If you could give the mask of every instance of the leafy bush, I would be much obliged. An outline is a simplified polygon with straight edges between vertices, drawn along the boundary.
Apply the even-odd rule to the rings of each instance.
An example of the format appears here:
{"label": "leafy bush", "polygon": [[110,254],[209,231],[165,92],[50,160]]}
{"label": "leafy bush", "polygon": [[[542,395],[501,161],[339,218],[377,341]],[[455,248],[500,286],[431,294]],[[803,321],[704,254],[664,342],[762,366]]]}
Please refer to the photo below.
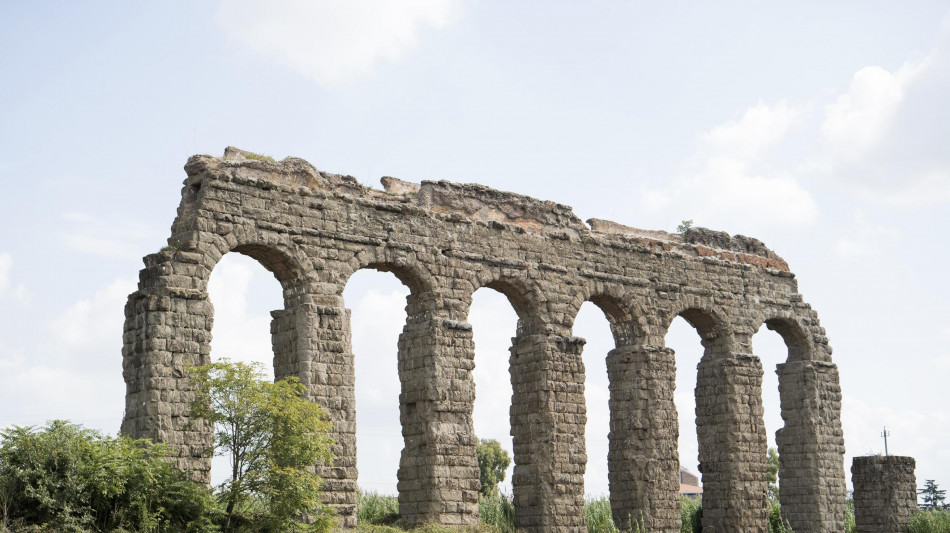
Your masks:
{"label": "leafy bush", "polygon": [[770,499],[769,502],[768,533],[793,533],[791,527],[781,518],[781,508],[779,502],[774,499]]}
{"label": "leafy bush", "polygon": [[358,495],[357,508],[357,520],[358,524],[376,525],[390,525],[395,523],[399,517],[398,499],[394,496],[382,496],[375,492],[368,492],[360,491]]}
{"label": "leafy bush", "polygon": [[913,516],[909,525],[909,529],[910,533],[950,533],[950,511],[946,510],[934,510],[932,511],[922,511]]}
{"label": "leafy bush", "polygon": [[17,427],[3,431],[0,446],[0,506],[3,512],[3,528],[15,531],[99,532],[103,531],[206,532],[219,531],[210,521],[212,501],[209,491],[186,478],[183,473],[161,458],[168,455],[167,447],[144,440],[134,440],[125,436],[114,438],[62,421],[52,421],[43,428]]}
{"label": "leafy bush", "polygon": [[702,529],[702,500],[683,497],[681,497],[681,533],[701,533]]}
{"label": "leafy bush", "polygon": [[503,494],[497,494],[493,496],[480,496],[479,501],[479,513],[481,523],[491,526],[504,533],[514,533],[514,507],[513,503],[509,497]]}

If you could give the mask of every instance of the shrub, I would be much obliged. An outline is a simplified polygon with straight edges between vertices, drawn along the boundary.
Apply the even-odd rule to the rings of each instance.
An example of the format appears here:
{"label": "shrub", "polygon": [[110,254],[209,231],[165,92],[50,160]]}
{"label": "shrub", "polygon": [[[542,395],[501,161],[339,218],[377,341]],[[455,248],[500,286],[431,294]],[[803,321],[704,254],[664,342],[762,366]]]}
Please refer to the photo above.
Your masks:
{"label": "shrub", "polygon": [[514,505],[510,498],[503,494],[497,494],[493,496],[480,496],[479,501],[479,513],[481,523],[491,526],[503,533],[514,533]]}
{"label": "shrub", "polygon": [[399,517],[398,499],[394,496],[382,496],[375,492],[368,492],[360,491],[358,495],[357,508],[357,520],[358,524],[376,525],[390,525],[395,523]]}
{"label": "shrub", "polygon": [[16,427],[3,431],[0,446],[0,503],[3,513],[3,527],[15,530],[29,529],[67,532],[94,531],[205,532],[218,531],[210,522],[211,492],[186,478],[185,474],[161,458],[168,455],[167,447],[144,440],[134,440],[125,436],[114,438],[62,421],[51,421],[44,428]]}
{"label": "shrub", "polygon": [[946,510],[934,510],[932,511],[922,511],[914,515],[910,521],[909,528],[910,533],[950,533],[950,511]]}
{"label": "shrub", "polygon": [[681,497],[681,533],[701,533],[702,529],[702,505],[701,500],[683,497]]}

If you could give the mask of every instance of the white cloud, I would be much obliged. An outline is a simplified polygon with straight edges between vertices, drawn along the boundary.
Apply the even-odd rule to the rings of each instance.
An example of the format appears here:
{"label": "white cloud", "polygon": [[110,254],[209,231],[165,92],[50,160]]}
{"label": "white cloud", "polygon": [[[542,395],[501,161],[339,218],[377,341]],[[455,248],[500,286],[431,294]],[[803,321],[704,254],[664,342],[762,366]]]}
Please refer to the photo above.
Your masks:
{"label": "white cloud", "polygon": [[67,247],[80,252],[115,259],[140,259],[143,254],[142,250],[147,248],[148,241],[154,242],[154,232],[135,220],[113,220],[85,213],[71,212],[62,214],[66,230],[61,236]]}
{"label": "white cloud", "polygon": [[837,100],[825,108],[825,119],[821,127],[822,134],[833,150],[836,158],[846,161],[854,161],[880,145],[889,132],[895,116],[906,96],[907,88],[930,66],[930,57],[921,60],[908,62],[893,73],[879,66],[864,67],[854,74],[848,92],[839,96]]}
{"label": "white cloud", "polygon": [[761,102],[755,106],[748,109],[739,120],[727,122],[717,126],[700,136],[705,149],[713,154],[747,159],[757,156],[766,149],[780,142],[791,128],[800,122],[803,114],[801,109],[790,106],[785,101],[781,101],[774,106],[769,106]]}
{"label": "white cloud", "polygon": [[405,0],[397,2],[386,0],[280,0],[263,3],[250,0],[222,0],[218,10],[217,21],[227,33],[256,51],[323,85],[341,85],[370,75],[378,63],[395,61],[417,46],[422,30],[429,29],[441,30],[448,26],[458,13],[458,0]]}
{"label": "white cloud", "polygon": [[790,130],[802,121],[803,109],[791,106],[783,101],[771,106],[761,103],[748,109],[740,119],[716,126],[699,136],[699,144],[688,168],[665,188],[641,190],[641,204],[648,210],[655,213],[665,211],[672,202],[701,224],[719,224],[733,220],[740,212],[743,220],[755,220],[761,223],[788,226],[802,226],[814,223],[819,218],[819,208],[811,193],[790,173],[780,165],[772,165],[767,156],[769,150],[782,142]]}
{"label": "white cloud", "polygon": [[902,177],[894,183],[883,184],[875,186],[867,184],[857,191],[859,198],[875,205],[886,207],[901,208],[927,207],[950,202],[950,166],[946,169],[935,169],[918,176],[910,176]]}
{"label": "white cloud", "polygon": [[123,278],[114,281],[106,287],[95,292],[91,298],[81,300],[72,305],[59,317],[52,321],[51,327],[54,338],[60,342],[63,347],[71,351],[97,349],[110,345],[115,347],[114,352],[118,353],[121,347],[124,316],[124,305],[129,294],[137,288],[136,280]]}
{"label": "white cloud", "polygon": [[10,273],[13,264],[12,257],[9,253],[0,254],[0,295],[2,295],[10,285]]}
{"label": "white cloud", "polygon": [[894,228],[874,222],[864,210],[858,209],[854,214],[851,222],[845,229],[846,234],[839,238],[835,245],[835,251],[841,258],[850,259],[865,258],[875,256],[888,249],[893,249],[893,243],[899,238],[899,232]]}

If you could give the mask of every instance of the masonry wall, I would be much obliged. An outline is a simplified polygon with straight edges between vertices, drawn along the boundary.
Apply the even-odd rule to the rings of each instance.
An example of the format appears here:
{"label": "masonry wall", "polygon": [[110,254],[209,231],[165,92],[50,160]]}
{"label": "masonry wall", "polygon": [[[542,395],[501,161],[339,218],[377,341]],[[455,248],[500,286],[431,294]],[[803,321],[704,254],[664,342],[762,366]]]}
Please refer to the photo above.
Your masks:
{"label": "masonry wall", "polygon": [[905,533],[909,531],[910,518],[918,511],[917,500],[917,488],[915,474],[915,461],[912,457],[890,456],[854,457],[851,471],[854,490],[856,533]]}
{"label": "masonry wall", "polygon": [[569,207],[483,187],[439,181],[414,184],[384,177],[385,192],[363,187],[352,178],[320,172],[303,160],[259,161],[229,147],[223,159],[197,155],[188,161],[182,198],[167,249],[146,257],[138,288],[127,303],[123,353],[127,398],[123,432],[173,444],[179,465],[206,481],[211,463],[202,453],[210,439],[210,428],[189,424],[187,405],[193,396],[183,369],[208,362],[213,310],[207,296],[207,279],[218,260],[229,251],[247,254],[272,271],[283,287],[285,307],[272,313],[276,377],[298,376],[334,421],[336,464],[322,468],[326,497],[347,527],[355,524],[356,483],[355,396],[349,317],[341,296],[349,276],[365,267],[394,273],[410,290],[407,322],[399,341],[400,414],[405,444],[398,473],[400,514],[410,521],[459,525],[477,522],[478,473],[472,424],[474,350],[467,318],[473,292],[485,285],[505,293],[520,318],[510,357],[515,474],[512,480],[519,527],[537,533],[583,532],[583,476],[586,463],[583,340],[571,335],[574,318],[585,301],[595,302],[609,318],[617,346],[608,356],[611,421],[609,464],[610,497],[615,518],[642,516],[652,531],[678,532],[678,431],[675,404],[675,354],[663,345],[667,329],[677,315],[696,326],[705,347],[696,390],[705,531],[766,531],[765,433],[761,405],[762,364],[751,352],[751,336],[764,324],[780,333],[789,347],[789,360],[779,369],[785,427],[780,434],[782,505],[796,532],[843,530],[845,493],[838,379],[825,333],[814,310],[802,300],[788,264],[758,241],[699,228],[683,236],[640,230],[601,220],[579,221]]}

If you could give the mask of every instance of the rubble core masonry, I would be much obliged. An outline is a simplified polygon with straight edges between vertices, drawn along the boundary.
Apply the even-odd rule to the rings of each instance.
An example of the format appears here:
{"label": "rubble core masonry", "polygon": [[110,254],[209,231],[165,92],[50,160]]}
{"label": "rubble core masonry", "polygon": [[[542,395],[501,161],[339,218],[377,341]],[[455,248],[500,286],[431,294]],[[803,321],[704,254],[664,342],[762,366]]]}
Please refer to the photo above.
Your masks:
{"label": "rubble core masonry", "polygon": [[398,471],[399,510],[407,522],[464,525],[477,523],[479,479],[472,420],[474,348],[468,314],[474,291],[487,286],[506,294],[519,317],[510,352],[511,399],[510,420],[515,465],[512,482],[517,527],[532,533],[584,533],[585,399],[584,340],[571,335],[574,318],[586,300],[598,305],[609,319],[616,346],[607,355],[610,422],[608,465],[611,508],[618,525],[641,516],[649,531],[674,533],[680,529],[677,411],[674,402],[676,359],[663,340],[674,317],[683,316],[700,334],[705,352],[697,368],[696,421],[703,488],[703,529],[706,533],[767,531],[766,435],[761,397],[763,366],[751,349],[751,338],[763,324],[785,338],[789,358],[777,367],[784,428],[778,431],[782,513],[797,533],[843,531],[846,496],[838,373],[816,312],[803,300],[786,262],[756,239],[695,228],[682,235],[634,229],[607,220],[580,221],[567,206],[476,185],[431,180],[416,184],[385,177],[382,191],[362,186],[354,178],[319,171],[302,159],[266,160],[231,147],[222,158],[195,156],[188,160],[181,203],[165,250],[146,256],[137,291],[130,295],[125,310],[123,373],[127,387],[123,433],[169,443],[177,453],[174,461],[198,480],[209,481],[211,428],[188,417],[192,393],[185,369],[209,362],[213,311],[207,292],[209,274],[223,255],[234,251],[254,258],[275,275],[283,290],[284,308],[271,312],[275,377],[297,376],[333,421],[335,463],[317,468],[325,480],[324,496],[346,528],[355,526],[357,493],[354,364],[348,311],[341,296],[352,273],[367,268],[394,273],[408,288],[407,321],[397,346],[403,448]]}

